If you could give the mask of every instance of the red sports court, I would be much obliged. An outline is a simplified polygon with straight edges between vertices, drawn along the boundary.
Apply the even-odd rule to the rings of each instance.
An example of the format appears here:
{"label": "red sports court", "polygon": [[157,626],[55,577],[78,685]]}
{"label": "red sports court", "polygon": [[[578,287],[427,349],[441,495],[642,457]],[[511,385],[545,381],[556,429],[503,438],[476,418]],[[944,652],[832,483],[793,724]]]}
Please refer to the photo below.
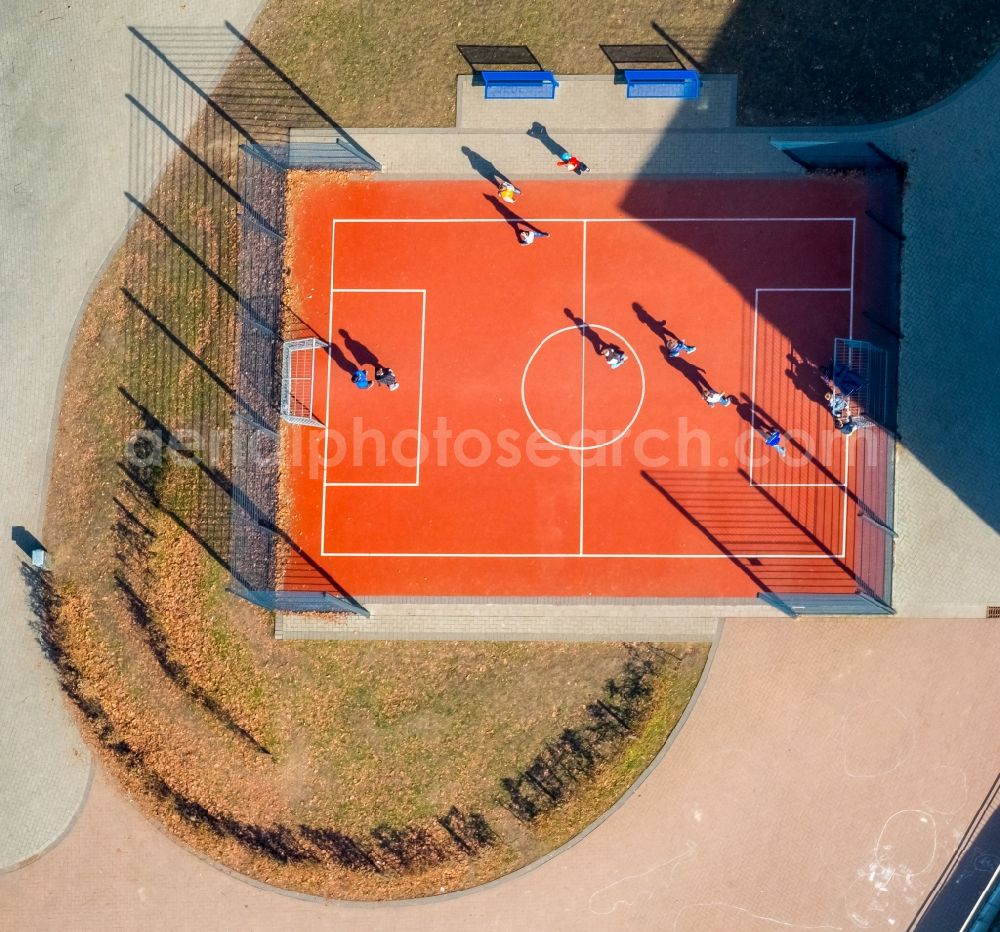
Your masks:
{"label": "red sports court", "polygon": [[[395,182],[299,173],[290,178],[287,251],[293,403],[299,423],[283,425],[282,494],[290,536],[299,550],[285,565],[282,589],[328,589],[331,579],[354,596],[750,598],[761,591],[855,593],[854,542],[862,438],[835,431],[819,370],[831,361],[835,339],[859,335],[867,280],[866,182],[859,178],[626,182],[571,179],[526,182],[516,205],[507,209],[486,182]],[[380,364],[394,369],[401,389],[357,389],[351,372]],[[613,370],[598,350],[609,343],[625,351],[626,364]],[[706,388],[731,395],[733,404],[710,408],[701,397]],[[529,227],[551,234],[527,247],[518,242],[517,231]],[[665,349],[676,336],[697,349],[670,359]],[[783,434],[784,458],[762,441],[770,428]]]}

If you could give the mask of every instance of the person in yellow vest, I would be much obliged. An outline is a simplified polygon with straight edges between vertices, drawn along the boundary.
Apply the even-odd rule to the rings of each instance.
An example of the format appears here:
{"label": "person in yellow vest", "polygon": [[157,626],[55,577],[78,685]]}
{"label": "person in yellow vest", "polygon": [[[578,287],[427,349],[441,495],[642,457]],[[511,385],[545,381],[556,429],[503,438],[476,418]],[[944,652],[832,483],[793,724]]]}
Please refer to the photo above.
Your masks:
{"label": "person in yellow vest", "polygon": [[514,204],[517,195],[521,195],[521,191],[509,181],[504,180],[499,183],[499,190],[498,195],[500,200],[508,204]]}

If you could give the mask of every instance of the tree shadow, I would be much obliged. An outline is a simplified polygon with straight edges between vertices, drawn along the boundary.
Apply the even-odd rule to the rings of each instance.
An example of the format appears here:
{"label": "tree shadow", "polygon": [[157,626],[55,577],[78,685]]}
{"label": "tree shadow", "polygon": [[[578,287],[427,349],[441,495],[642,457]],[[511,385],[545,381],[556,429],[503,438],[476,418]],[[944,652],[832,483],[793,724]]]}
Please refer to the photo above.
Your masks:
{"label": "tree shadow", "polygon": [[650,679],[668,662],[680,663],[680,658],[655,644],[629,645],[625,664],[620,672],[605,683],[602,695],[585,707],[586,720],[576,727],[566,728],[524,767],[513,776],[500,779],[501,804],[520,822],[529,824],[569,801],[585,780],[624,742],[634,737],[634,729],[647,709],[652,690]]}
{"label": "tree shadow", "polygon": [[153,616],[148,606],[121,572],[115,572],[115,584],[130,617],[142,633],[150,650],[163,672],[190,700],[203,709],[231,733],[245,742],[256,752],[269,755],[268,749],[258,742],[250,732],[238,723],[230,713],[205,689],[193,681],[186,667],[174,658],[166,632]]}
{"label": "tree shadow", "polygon": [[[32,629],[44,657],[55,667],[61,689],[78,709],[99,743],[142,788],[188,823],[219,838],[232,840],[245,852],[276,864],[312,864],[389,876],[413,874],[450,861],[472,859],[497,843],[499,837],[482,813],[452,807],[428,824],[377,825],[369,831],[350,835],[329,826],[263,824],[237,819],[197,800],[173,786],[149,760],[143,750],[124,739],[107,707],[85,687],[85,675],[66,649],[66,622],[62,617],[63,603],[49,573],[22,563],[21,576],[28,594]],[[145,613],[145,606],[136,595],[138,612]],[[131,598],[132,590],[126,585],[125,598]],[[172,666],[168,654],[164,662]]]}

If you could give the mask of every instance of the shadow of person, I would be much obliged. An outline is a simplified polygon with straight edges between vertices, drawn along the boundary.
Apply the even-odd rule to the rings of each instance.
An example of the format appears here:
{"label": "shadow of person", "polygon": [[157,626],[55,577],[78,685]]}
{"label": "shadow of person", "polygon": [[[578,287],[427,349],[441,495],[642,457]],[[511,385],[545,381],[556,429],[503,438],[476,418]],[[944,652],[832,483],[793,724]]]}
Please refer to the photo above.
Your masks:
{"label": "shadow of person", "polygon": [[510,179],[495,166],[495,164],[467,146],[462,146],[461,151],[468,159],[471,167],[486,180],[497,185],[502,181],[510,183]]}
{"label": "shadow of person", "polygon": [[657,320],[651,316],[639,302],[633,302],[632,307],[639,321],[646,326],[658,337],[666,344],[670,340],[676,340],[680,339],[666,326],[666,320]]}
{"label": "shadow of person", "polygon": [[358,366],[370,365],[374,367],[379,367],[380,363],[376,354],[368,347],[358,340],[350,336],[349,332],[344,329],[339,329],[339,333],[343,339],[346,349],[350,352]]}
{"label": "shadow of person", "polygon": [[581,333],[591,344],[596,354],[600,354],[602,350],[606,345],[597,332],[592,328],[581,318],[574,315],[570,308],[564,308],[564,313],[575,326],[579,329]]}
{"label": "shadow of person", "polygon": [[552,139],[544,125],[539,122],[535,121],[526,133],[532,138],[538,139],[550,153],[560,158],[566,150]]}
{"label": "shadow of person", "polygon": [[358,366],[350,361],[345,355],[342,349],[334,343],[330,343],[327,347],[328,354],[332,361],[343,371],[348,375],[352,375],[357,370]]}
{"label": "shadow of person", "polygon": [[736,410],[741,419],[746,422],[749,426],[765,435],[775,431],[783,432],[779,424],[765,411],[756,406],[748,395],[742,392],[739,397],[733,395]]}
{"label": "shadow of person", "polygon": [[699,395],[711,388],[705,374],[705,370],[697,366],[682,356],[670,357],[668,347],[664,346],[660,348],[666,362],[682,374],[693,386]]}
{"label": "shadow of person", "polygon": [[786,356],[789,366],[786,372],[797,390],[811,400],[823,404],[827,403],[823,395],[828,391],[819,366],[798,354],[793,348]]}
{"label": "shadow of person", "polygon": [[483,194],[484,198],[494,207],[504,220],[506,220],[512,229],[516,239],[520,242],[520,234],[522,230],[532,230],[537,233],[544,232],[518,215],[496,197],[492,195],[487,195]]}

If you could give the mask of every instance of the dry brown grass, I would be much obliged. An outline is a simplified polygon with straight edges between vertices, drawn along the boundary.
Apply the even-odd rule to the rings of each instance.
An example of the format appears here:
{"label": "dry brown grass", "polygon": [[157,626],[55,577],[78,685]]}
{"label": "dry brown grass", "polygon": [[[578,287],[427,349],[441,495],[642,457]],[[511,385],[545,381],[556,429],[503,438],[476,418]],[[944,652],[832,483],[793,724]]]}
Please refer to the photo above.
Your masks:
{"label": "dry brown grass", "polygon": [[590,0],[580,12],[537,0],[402,2],[362,0],[270,0],[254,27],[252,38],[323,107],[345,126],[454,126],[455,75],[470,70],[456,48],[457,44],[527,44],[545,68],[564,74],[612,74],[612,69],[599,44],[658,44],[663,41],[653,21],[705,72],[739,74],[740,117],[748,123],[861,123],[895,118],[937,101],[969,79],[996,51],[1000,38],[1000,16],[992,0],[961,0],[946,5],[929,0],[850,0],[837,4],[792,0],[678,0],[668,5],[650,0]]}
{"label": "dry brown grass", "polygon": [[[55,578],[32,577],[44,642],[97,753],[146,811],[182,839],[240,871],[291,888],[350,899],[422,895],[476,884],[530,861],[579,831],[626,789],[656,752],[682,712],[705,665],[706,647],[677,645],[670,654],[648,645],[596,644],[284,643],[273,640],[273,617],[227,593],[225,505],[233,367],[234,305],[216,279],[233,276],[235,207],[231,200],[189,200],[192,166],[178,157],[154,191],[148,206],[158,219],[139,219],[90,303],[67,371],[45,533],[54,544]],[[138,428],[159,430],[182,449],[149,466],[129,463],[123,449]],[[223,430],[215,451],[179,440],[187,431]],[[217,149],[216,133],[205,119],[192,129],[192,146]],[[221,153],[219,171],[231,170],[230,153]]]}
{"label": "dry brown grass", "polygon": [[[117,467],[120,446],[137,423],[131,407],[117,398],[112,386],[126,379],[126,358],[92,336],[121,326],[123,308],[113,289],[98,297],[80,332],[86,347],[70,365],[57,463],[79,450],[77,468],[60,470],[49,503],[61,604],[44,613],[64,683],[99,754],[142,806],[180,838],[248,875],[287,887],[343,898],[382,898],[421,895],[480,883],[529,862],[580,831],[628,787],[659,748],[691,696],[705,660],[705,646],[677,646],[672,657],[641,645],[276,642],[271,616],[228,595],[224,570],[170,513],[194,497],[200,474],[186,458],[171,454],[162,468],[127,477]],[[609,681],[620,682],[629,664],[654,660],[622,713],[624,725],[592,711],[596,702],[624,702],[606,689]],[[588,747],[585,759],[566,755],[567,728]],[[110,403],[102,410],[87,403],[104,392]]]}

